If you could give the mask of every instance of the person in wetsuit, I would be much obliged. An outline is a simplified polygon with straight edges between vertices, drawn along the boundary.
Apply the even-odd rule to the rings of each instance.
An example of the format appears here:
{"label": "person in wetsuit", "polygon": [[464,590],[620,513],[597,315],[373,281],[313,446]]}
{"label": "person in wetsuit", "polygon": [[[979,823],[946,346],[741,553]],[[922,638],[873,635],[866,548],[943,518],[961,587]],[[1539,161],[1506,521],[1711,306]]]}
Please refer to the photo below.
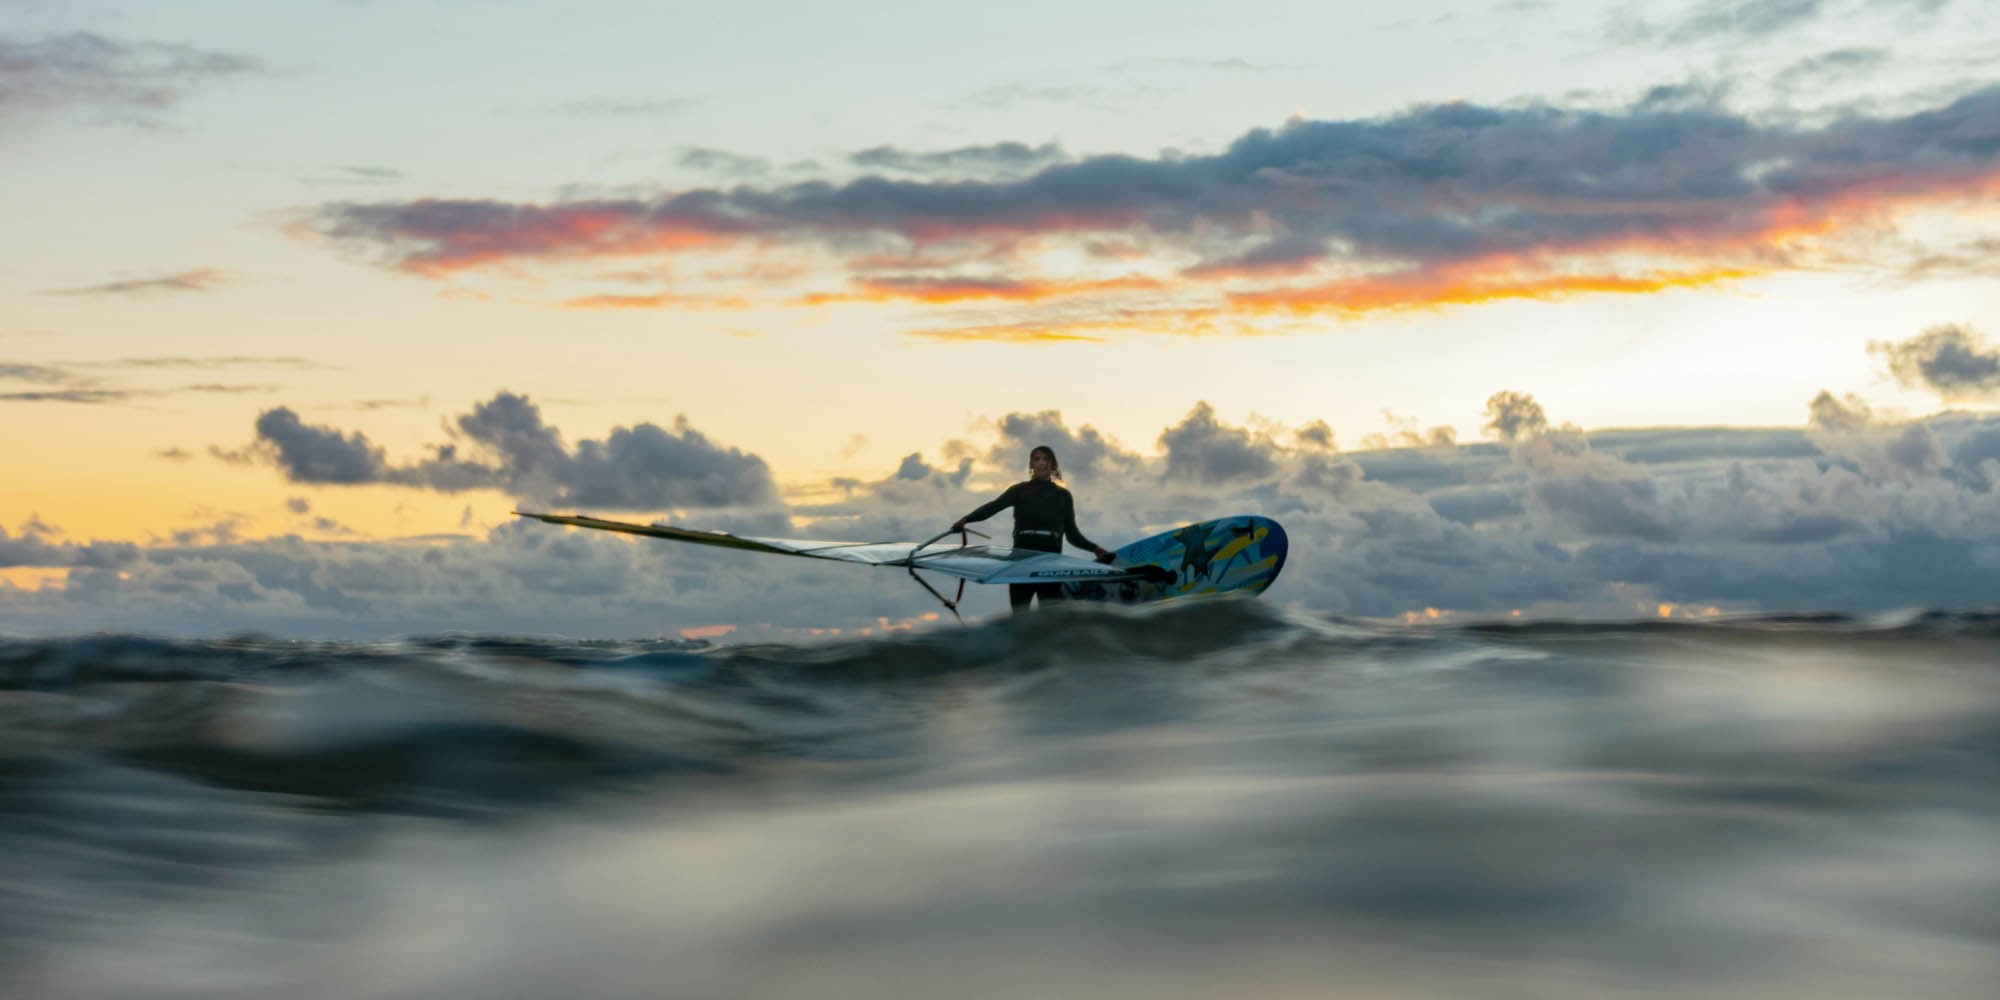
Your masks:
{"label": "person in wetsuit", "polygon": [[[1010,506],[1014,508],[1013,548],[1059,553],[1065,538],[1075,546],[1092,551],[1099,562],[1110,563],[1116,554],[1091,542],[1080,533],[1075,518],[1073,498],[1068,490],[1056,483],[1062,476],[1057,458],[1051,448],[1043,444],[1032,449],[1029,459],[1030,479],[1011,486],[997,498],[975,509],[952,525],[952,531],[963,531],[967,523],[982,521]],[[1010,608],[1017,613],[1026,609],[1037,596],[1043,604],[1063,599],[1061,582],[1041,584],[1009,583]]]}

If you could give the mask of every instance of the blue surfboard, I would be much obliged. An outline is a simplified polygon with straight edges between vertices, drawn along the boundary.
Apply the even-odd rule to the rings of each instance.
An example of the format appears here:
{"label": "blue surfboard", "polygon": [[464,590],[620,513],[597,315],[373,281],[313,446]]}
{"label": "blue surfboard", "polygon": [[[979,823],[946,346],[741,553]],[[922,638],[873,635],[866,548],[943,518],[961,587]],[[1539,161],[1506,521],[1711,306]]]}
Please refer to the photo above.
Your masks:
{"label": "blue surfboard", "polygon": [[1113,565],[1129,567],[1156,566],[1172,575],[1155,581],[1090,582],[1064,584],[1065,595],[1073,599],[1139,603],[1178,597],[1240,592],[1256,596],[1270,586],[1283,566],[1288,550],[1287,535],[1276,521],[1257,515],[1240,515],[1192,524],[1136,541],[1117,549]]}

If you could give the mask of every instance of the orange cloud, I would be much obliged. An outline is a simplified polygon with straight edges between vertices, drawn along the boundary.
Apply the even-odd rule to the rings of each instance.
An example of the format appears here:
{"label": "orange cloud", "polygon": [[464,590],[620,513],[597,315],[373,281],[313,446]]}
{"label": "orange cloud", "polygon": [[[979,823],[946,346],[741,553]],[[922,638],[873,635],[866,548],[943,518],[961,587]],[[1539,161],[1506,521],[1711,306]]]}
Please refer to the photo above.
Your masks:
{"label": "orange cloud", "polygon": [[1105,338],[1081,332],[1088,327],[1064,324],[1021,323],[951,328],[923,329],[907,331],[908,336],[943,341],[975,341],[1021,343],[1100,342]]}
{"label": "orange cloud", "polygon": [[938,340],[1028,343],[1050,343],[1074,341],[1102,342],[1112,335],[1123,333],[1141,333],[1193,337],[1228,335],[1247,336],[1273,332],[1238,323],[1230,324],[1222,311],[1214,308],[1179,308],[1175,309],[1125,310],[1106,316],[1078,320],[1034,321],[949,328],[931,328],[906,331],[909,336]]}
{"label": "orange cloud", "polygon": [[565,308],[586,309],[654,309],[674,307],[695,308],[740,309],[749,308],[751,303],[743,297],[718,297],[679,295],[672,293],[659,293],[651,295],[625,295],[607,294],[570,299],[562,303]]}
{"label": "orange cloud", "polygon": [[519,258],[624,256],[682,252],[736,243],[742,232],[704,218],[660,218],[647,211],[646,204],[633,202],[583,202],[553,205],[425,199],[399,205],[341,206],[334,212],[338,220],[327,232],[334,237],[372,239],[400,251],[399,268],[432,278]]}
{"label": "orange cloud", "polygon": [[834,293],[812,293],[792,300],[792,304],[807,306],[854,302],[915,301],[930,304],[946,304],[966,301],[989,300],[1036,302],[1065,297],[1133,291],[1158,291],[1167,287],[1160,280],[1142,276],[1127,277],[1090,281],[1053,281],[1034,279],[916,278],[858,279],[850,283],[855,291]]}
{"label": "orange cloud", "polygon": [[1229,293],[1228,298],[1232,309],[1252,313],[1289,312],[1294,314],[1351,313],[1461,305],[1512,299],[1552,300],[1586,294],[1642,294],[1723,283],[1751,277],[1763,272],[1746,268],[1718,267],[1681,271],[1653,271],[1637,276],[1613,274],[1570,274],[1523,276],[1512,274],[1477,275],[1427,272],[1415,275],[1384,275],[1296,288],[1285,288]]}

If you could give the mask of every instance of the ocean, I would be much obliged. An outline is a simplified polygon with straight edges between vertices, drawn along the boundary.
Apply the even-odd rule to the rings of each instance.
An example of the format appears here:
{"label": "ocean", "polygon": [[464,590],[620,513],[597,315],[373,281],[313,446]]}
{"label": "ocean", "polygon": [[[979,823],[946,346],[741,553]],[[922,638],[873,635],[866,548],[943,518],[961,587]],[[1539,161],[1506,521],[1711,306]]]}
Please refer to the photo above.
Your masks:
{"label": "ocean", "polygon": [[1254,600],[1219,599],[1127,609],[1083,605],[923,631],[785,644],[441,634],[368,642],[96,636],[0,639],[0,994],[11,998],[962,997],[1979,997],[2000,983],[2000,614],[1800,615],[1685,621],[1377,624],[1288,612]]}

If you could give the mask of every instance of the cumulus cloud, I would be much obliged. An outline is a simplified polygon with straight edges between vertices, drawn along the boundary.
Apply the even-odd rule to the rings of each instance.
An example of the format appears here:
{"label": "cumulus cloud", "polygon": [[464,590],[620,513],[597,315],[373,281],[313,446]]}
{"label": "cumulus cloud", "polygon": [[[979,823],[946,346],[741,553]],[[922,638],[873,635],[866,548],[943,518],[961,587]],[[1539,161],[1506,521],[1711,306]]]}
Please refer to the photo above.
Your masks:
{"label": "cumulus cloud", "polygon": [[384,481],[389,469],[382,448],[373,444],[360,432],[345,434],[333,428],[307,425],[288,407],[278,407],[260,414],[255,425],[258,440],[269,446],[278,466],[289,481],[305,483],[356,484]]}
{"label": "cumulus cloud", "polygon": [[1067,478],[1087,481],[1110,476],[1131,474],[1143,464],[1139,455],[1124,448],[1095,428],[1087,425],[1073,431],[1067,427],[1059,411],[1047,410],[1034,413],[1011,413],[996,421],[1000,440],[988,451],[987,458],[994,467],[1018,471],[1025,477],[1028,455],[1034,447],[1046,445],[1055,451]]}
{"label": "cumulus cloud", "polygon": [[1240,483],[1270,478],[1279,471],[1279,447],[1270,437],[1242,427],[1231,427],[1218,420],[1212,407],[1207,402],[1199,402],[1180,423],[1163,431],[1158,440],[1165,457],[1165,477],[1172,483]]}
{"label": "cumulus cloud", "polygon": [[2000,351],[1971,329],[1961,325],[1937,325],[1929,328],[1910,340],[1899,342],[1874,341],[1869,344],[1870,353],[1881,358],[1901,385],[1932,389],[1947,401],[1989,401],[2000,397]]}
{"label": "cumulus cloud", "polygon": [[1559,520],[1585,535],[1604,537],[1630,537],[1656,542],[1670,542],[1681,536],[1668,505],[1662,502],[1656,482],[1648,478],[1572,470],[1562,474],[1547,474],[1536,478],[1532,495],[1552,519]]}
{"label": "cumulus cloud", "polygon": [[1551,428],[1541,407],[1527,394],[1509,391],[1494,394],[1487,402],[1488,426],[1509,443],[1513,461],[1527,476],[1526,505],[1543,519],[1545,533],[1617,538],[1626,537],[1667,543],[1680,537],[1684,529],[1669,496],[1663,496],[1662,485],[1644,471],[1612,455],[1593,452],[1586,435],[1572,424]]}
{"label": "cumulus cloud", "polygon": [[[1021,476],[1028,448],[1048,442],[1062,455],[1084,534],[1111,547],[1181,524],[1238,512],[1280,519],[1292,539],[1292,560],[1268,600],[1322,614],[1396,617],[1430,608],[1466,615],[1653,615],[1661,605],[1747,610],[1863,611],[1912,606],[1988,605],[2000,574],[2000,417],[1953,412],[1915,421],[1884,418],[1860,398],[1820,393],[1793,428],[1670,428],[1589,432],[1552,421],[1530,394],[1513,390],[1488,409],[1504,441],[1342,454],[1316,442],[1316,426],[1235,425],[1200,402],[1139,451],[1052,412],[1009,414],[980,425],[972,440],[913,445],[868,478],[794,487],[792,506],[674,504],[676,523],[759,535],[858,540],[926,538]],[[137,548],[62,542],[37,521],[0,538],[0,560],[69,569],[66,586],[0,592],[0,630],[103,627],[379,634],[448,628],[632,635],[714,623],[850,628],[938,611],[930,597],[894,574],[506,521],[485,534],[403,541],[243,537],[242,523],[228,518]],[[526,398],[501,392],[452,421],[453,442],[420,461],[391,461],[361,434],[274,419],[293,450],[283,460],[330,475],[355,467],[383,482],[420,485],[452,461],[466,466],[452,482],[539,482],[552,491],[660,492],[655,471],[601,480]],[[727,450],[682,426],[656,431],[726,467]],[[1004,592],[972,589],[971,616],[1004,612]],[[603,455],[652,456],[645,448],[616,449],[608,438],[594,443]],[[310,519],[313,506],[298,496],[288,509]],[[458,527],[478,529],[469,506]],[[659,464],[690,468],[680,454]],[[326,519],[319,534],[344,531]],[[274,462],[277,443],[258,446]]]}
{"label": "cumulus cloud", "polygon": [[1456,431],[1448,426],[1434,426],[1424,431],[1416,418],[1400,416],[1385,408],[1383,418],[1391,425],[1392,433],[1372,432],[1363,436],[1360,441],[1364,447],[1378,450],[1400,447],[1423,448],[1449,448],[1456,445]]}
{"label": "cumulus cloud", "polygon": [[1860,430],[1870,425],[1873,420],[1872,410],[1862,398],[1849,393],[1844,399],[1835,397],[1830,391],[1822,390],[1809,403],[1809,426],[1818,430],[1834,432],[1847,432]]}
{"label": "cumulus cloud", "polygon": [[648,423],[616,428],[603,440],[585,439],[569,447],[557,429],[545,423],[537,406],[525,396],[503,391],[457,418],[451,428],[457,440],[440,446],[425,460],[395,466],[364,434],[305,424],[291,409],[282,406],[261,414],[256,422],[257,440],[291,482],[348,484],[387,483],[451,492],[484,488],[499,489],[525,501],[603,509],[653,509],[690,506],[774,505],[778,496],[767,465],[755,455],[716,444],[679,416],[671,429]]}
{"label": "cumulus cloud", "polygon": [[47,526],[32,522],[20,535],[10,535],[4,527],[0,527],[0,567],[31,566],[54,567],[80,567],[112,570],[135,563],[141,558],[141,550],[134,543],[113,541],[95,541],[84,543],[49,541]]}
{"label": "cumulus cloud", "polygon": [[1935,475],[1949,464],[1944,449],[1929,426],[1921,422],[1893,423],[1878,422],[1871,408],[1854,394],[1838,399],[1824,389],[1810,402],[1809,439],[1827,456],[1845,461],[1873,480],[1906,482]]}
{"label": "cumulus cloud", "polygon": [[1312,448],[1330,451],[1335,450],[1337,446],[1332,428],[1324,420],[1315,420],[1300,428],[1295,433],[1295,438],[1301,447]]}
{"label": "cumulus cloud", "polygon": [[1540,405],[1529,395],[1512,391],[1503,391],[1490,396],[1486,403],[1486,414],[1488,421],[1484,426],[1505,441],[1513,441],[1547,429],[1548,422]]}

